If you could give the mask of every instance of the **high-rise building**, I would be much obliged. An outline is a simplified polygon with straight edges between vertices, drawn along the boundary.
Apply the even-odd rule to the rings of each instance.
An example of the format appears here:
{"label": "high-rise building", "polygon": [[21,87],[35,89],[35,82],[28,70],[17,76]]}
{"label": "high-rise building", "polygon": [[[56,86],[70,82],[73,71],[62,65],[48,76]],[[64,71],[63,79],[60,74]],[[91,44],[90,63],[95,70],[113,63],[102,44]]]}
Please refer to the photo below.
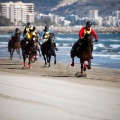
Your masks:
{"label": "high-rise building", "polygon": [[11,2],[5,3],[1,3],[1,7],[2,7],[1,11],[1,15],[7,17],[5,18],[9,18],[11,22],[15,23],[15,25],[20,25],[27,22],[34,23],[34,4],[32,3],[22,3],[21,1],[15,2],[9,1]]}
{"label": "high-rise building", "polygon": [[90,9],[89,14],[90,19],[97,19],[98,17],[98,10],[91,10]]}
{"label": "high-rise building", "polygon": [[111,14],[115,17],[116,17],[117,21],[119,21],[120,19],[120,11],[115,11]]}

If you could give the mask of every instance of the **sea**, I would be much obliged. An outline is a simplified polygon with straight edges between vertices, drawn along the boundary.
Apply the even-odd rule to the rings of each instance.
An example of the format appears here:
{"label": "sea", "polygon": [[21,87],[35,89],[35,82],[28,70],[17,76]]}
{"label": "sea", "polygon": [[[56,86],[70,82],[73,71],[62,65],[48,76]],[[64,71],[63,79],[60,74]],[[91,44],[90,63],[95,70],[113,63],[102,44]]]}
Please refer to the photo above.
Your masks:
{"label": "sea", "polygon": [[[92,66],[97,67],[109,68],[116,69],[120,69],[120,34],[98,34],[98,42],[94,42],[93,53]],[[70,52],[73,45],[78,39],[78,34],[63,34],[57,33],[55,36],[56,46],[57,44],[58,51],[56,51],[56,54],[57,62],[65,63],[69,65],[71,64],[71,61]],[[11,34],[0,34],[0,59],[9,59],[9,54],[7,46],[8,46],[8,41],[11,36]],[[79,68],[80,66],[79,58],[75,57],[75,64],[78,64]],[[15,51],[14,54],[13,59],[18,60],[16,59],[20,59]],[[44,60],[42,56],[40,58],[38,55],[38,61],[42,61]],[[53,56],[51,59],[51,62],[53,62],[54,58]],[[23,39],[21,34],[21,40]]]}

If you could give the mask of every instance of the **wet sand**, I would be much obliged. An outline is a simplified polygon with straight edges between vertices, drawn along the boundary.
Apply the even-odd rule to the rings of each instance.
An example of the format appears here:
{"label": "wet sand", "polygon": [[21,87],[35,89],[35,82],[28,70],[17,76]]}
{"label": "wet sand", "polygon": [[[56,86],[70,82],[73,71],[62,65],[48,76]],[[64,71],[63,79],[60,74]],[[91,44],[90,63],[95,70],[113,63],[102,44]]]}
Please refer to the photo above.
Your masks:
{"label": "wet sand", "polygon": [[113,69],[101,68],[92,67],[92,69],[86,71],[87,77],[76,77],[75,74],[80,71],[80,65],[76,64],[72,67],[68,64],[57,63],[55,66],[52,61],[50,68],[45,67],[43,61],[38,61],[32,64],[32,69],[22,69],[23,65],[22,60],[16,60],[0,59],[0,120],[50,120],[95,120],[93,119],[100,120],[106,119],[111,120],[119,120],[120,116],[120,70]]}

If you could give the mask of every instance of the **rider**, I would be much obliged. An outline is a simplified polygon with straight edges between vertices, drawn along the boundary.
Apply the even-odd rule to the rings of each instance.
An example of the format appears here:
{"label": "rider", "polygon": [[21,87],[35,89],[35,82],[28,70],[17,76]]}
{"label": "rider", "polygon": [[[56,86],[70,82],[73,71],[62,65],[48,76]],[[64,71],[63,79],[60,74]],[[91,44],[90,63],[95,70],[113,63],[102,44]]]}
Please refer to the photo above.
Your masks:
{"label": "rider", "polygon": [[[53,33],[54,34],[52,30],[49,30],[49,27],[46,25],[44,29],[44,31],[43,29],[41,33],[40,34],[40,39],[43,39],[43,43],[45,43],[48,39],[51,33]],[[53,43],[56,50],[57,52],[58,48],[57,50],[55,40]]]}
{"label": "rider", "polygon": [[20,29],[18,28],[16,28],[12,34],[11,38],[9,39],[8,46],[8,50],[10,46],[10,45],[12,42],[12,38],[17,34],[21,34]]}
{"label": "rider", "polygon": [[23,40],[25,44],[29,42],[30,39],[31,41],[32,35],[31,34],[33,29],[30,25],[30,23],[28,22],[26,27],[25,28],[23,32],[23,35],[24,39]]}
{"label": "rider", "polygon": [[[72,48],[71,52],[71,56],[73,60],[74,59],[77,48],[81,45],[82,41],[82,38],[84,38],[85,34],[92,34],[94,36],[95,40],[96,43],[98,41],[98,37],[95,31],[91,28],[92,24],[92,22],[91,21],[87,21],[86,24],[86,26],[84,26],[80,29],[79,34],[79,40],[78,38],[77,43],[76,41]],[[91,47],[91,53],[93,50],[93,44]],[[72,62],[71,66],[74,66],[74,63]],[[93,59],[93,58],[94,57],[90,58]]]}
{"label": "rider", "polygon": [[31,27],[29,22],[28,22],[26,27],[25,28],[23,32],[23,37],[25,37],[28,32],[29,34]]}

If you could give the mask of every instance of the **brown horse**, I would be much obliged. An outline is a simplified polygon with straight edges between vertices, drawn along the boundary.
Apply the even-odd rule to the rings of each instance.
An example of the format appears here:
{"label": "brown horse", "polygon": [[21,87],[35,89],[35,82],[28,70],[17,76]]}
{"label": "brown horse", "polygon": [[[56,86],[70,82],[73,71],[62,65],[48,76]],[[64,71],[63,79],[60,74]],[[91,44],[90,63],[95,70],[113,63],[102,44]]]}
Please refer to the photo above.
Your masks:
{"label": "brown horse", "polygon": [[[82,40],[81,38],[82,43],[81,44],[78,48],[76,52],[76,56],[80,59],[81,67],[81,74],[83,74],[83,71],[86,71],[86,68],[91,69],[91,62],[92,54],[91,50],[93,43],[93,39],[92,34],[86,34]],[[88,65],[85,64],[85,61],[89,62],[88,63]],[[74,59],[73,57],[73,61],[74,63]]]}
{"label": "brown horse", "polygon": [[37,45],[36,38],[34,35],[34,38],[33,36],[31,40],[29,40],[29,43],[26,39],[26,38],[21,41],[21,46],[23,59],[24,65],[23,67],[24,69],[27,68],[26,65],[26,60],[28,57],[28,68],[31,69],[31,59],[35,56],[37,55]]}
{"label": "brown horse", "polygon": [[14,36],[9,39],[8,44],[8,50],[10,53],[10,58],[12,61],[14,51],[16,50],[17,54],[19,55],[19,59],[21,59],[20,50],[21,47],[20,42],[20,32],[18,31]]}

